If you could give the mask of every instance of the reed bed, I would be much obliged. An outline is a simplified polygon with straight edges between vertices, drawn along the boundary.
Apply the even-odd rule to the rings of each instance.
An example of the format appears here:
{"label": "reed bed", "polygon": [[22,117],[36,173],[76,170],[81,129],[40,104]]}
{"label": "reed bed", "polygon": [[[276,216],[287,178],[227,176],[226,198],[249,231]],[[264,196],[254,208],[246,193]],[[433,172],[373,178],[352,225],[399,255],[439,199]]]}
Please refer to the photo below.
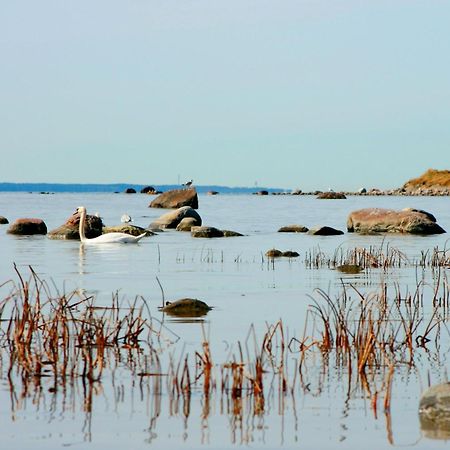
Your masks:
{"label": "reed bed", "polygon": [[[256,328],[251,326],[245,339],[232,345],[223,361],[215,360],[208,333],[203,326],[200,349],[189,355],[183,350],[177,355],[178,337],[151,314],[147,303],[141,296],[127,303],[114,294],[108,307],[96,307],[94,298],[78,291],[68,294],[54,293],[30,267],[31,278],[26,281],[17,269],[18,284],[11,283],[11,293],[0,302],[0,378],[9,382],[12,414],[22,407],[24,399],[31,397],[37,406],[44,395],[61,395],[70,397],[81,388],[84,413],[90,417],[93,412],[94,398],[106,382],[114,384],[118,372],[125,374],[133,390],[137,385],[142,395],[152,400],[149,431],[154,430],[162,409],[161,401],[168,401],[169,414],[187,419],[191,415],[192,402],[201,399],[201,420],[206,423],[217,402],[220,413],[231,418],[233,431],[243,428],[246,418],[262,418],[275,408],[280,416],[286,413],[289,403],[295,415],[295,404],[300,396],[321,395],[330,381],[341,386],[349,400],[363,394],[369,399],[375,418],[382,398],[384,414],[389,414],[393,399],[392,388],[395,379],[401,371],[415,371],[418,358],[425,354],[439,364],[440,354],[448,351],[441,344],[449,341],[447,323],[449,319],[450,291],[445,271],[439,270],[430,285],[420,281],[413,292],[402,291],[399,286],[389,287],[383,283],[373,293],[363,293],[351,285],[343,285],[339,294],[334,297],[320,289],[312,295],[301,335],[290,337],[281,319],[273,324],[268,324],[262,336],[258,337]],[[245,433],[240,438],[241,442],[251,442]],[[120,396],[120,390],[113,389]]]}
{"label": "reed bed", "polygon": [[318,247],[305,252],[304,263],[306,268],[311,269],[317,269],[326,268],[333,269],[345,266],[357,266],[364,270],[377,269],[386,270],[390,269],[414,267],[437,269],[450,267],[450,250],[445,248],[443,249],[436,247],[431,250],[423,251],[415,257],[409,257],[402,251],[383,242],[380,246],[358,247],[346,250],[342,247],[338,247],[332,255],[328,255]]}

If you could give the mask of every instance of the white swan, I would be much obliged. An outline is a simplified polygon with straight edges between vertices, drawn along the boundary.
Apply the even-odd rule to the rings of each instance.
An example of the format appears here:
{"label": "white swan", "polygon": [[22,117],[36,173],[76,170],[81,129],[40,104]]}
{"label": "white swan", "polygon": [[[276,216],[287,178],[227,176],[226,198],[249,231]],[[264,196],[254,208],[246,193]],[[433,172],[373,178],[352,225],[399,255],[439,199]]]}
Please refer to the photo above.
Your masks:
{"label": "white swan", "polygon": [[124,233],[117,232],[107,233],[94,238],[86,238],[85,233],[86,209],[83,205],[77,208],[76,212],[80,214],[79,231],[80,239],[83,244],[99,244],[122,243],[126,244],[131,243],[137,243],[148,233],[144,233],[138,236],[134,236]]}

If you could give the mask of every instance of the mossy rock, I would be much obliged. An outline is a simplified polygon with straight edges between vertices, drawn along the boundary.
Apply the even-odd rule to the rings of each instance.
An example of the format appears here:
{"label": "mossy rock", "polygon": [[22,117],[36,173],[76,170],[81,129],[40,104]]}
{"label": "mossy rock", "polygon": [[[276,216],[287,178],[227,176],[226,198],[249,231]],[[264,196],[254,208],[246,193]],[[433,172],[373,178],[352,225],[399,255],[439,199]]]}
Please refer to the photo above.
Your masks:
{"label": "mossy rock", "polygon": [[122,224],[124,225],[120,225],[108,227],[103,227],[102,232],[102,234],[108,234],[106,233],[116,232],[125,233],[134,236],[138,236],[144,233],[147,233],[147,237],[148,236],[156,234],[151,231],[141,227],[133,225],[127,224]]}

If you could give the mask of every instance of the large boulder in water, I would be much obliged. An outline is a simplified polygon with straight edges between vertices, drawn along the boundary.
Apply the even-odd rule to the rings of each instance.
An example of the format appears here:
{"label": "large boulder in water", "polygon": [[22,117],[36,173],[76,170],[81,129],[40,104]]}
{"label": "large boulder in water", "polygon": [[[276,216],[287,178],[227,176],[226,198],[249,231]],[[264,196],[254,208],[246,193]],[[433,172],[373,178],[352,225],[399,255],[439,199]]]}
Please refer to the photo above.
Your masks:
{"label": "large boulder in water", "polygon": [[[80,214],[77,212],[68,218],[66,222],[62,225],[57,228],[50,231],[47,237],[54,239],[67,239],[78,240],[80,239],[79,232],[79,228]],[[103,223],[101,218],[97,216],[93,215],[87,215],[85,225],[85,234],[87,238],[93,238],[98,236],[102,234]]]}
{"label": "large boulder in water", "polygon": [[409,208],[404,209],[400,211],[378,208],[368,208],[355,211],[350,214],[347,220],[347,228],[349,232],[365,233],[369,234],[374,233],[408,233],[420,235],[439,234],[446,232],[438,225],[434,216],[426,211]]}
{"label": "large boulder in water", "polygon": [[176,209],[185,206],[190,206],[191,208],[198,209],[198,198],[197,193],[195,188],[190,188],[188,189],[181,189],[171,190],[163,193],[156,198],[150,203],[149,207],[156,208],[171,208]]}
{"label": "large boulder in water", "polygon": [[167,228],[172,229],[177,228],[178,225],[183,219],[188,217],[196,219],[196,225],[202,225],[202,220],[200,216],[192,207],[188,206],[184,206],[174,211],[169,212],[159,217],[156,221],[152,222],[149,228]]}
{"label": "large boulder in water", "polygon": [[7,233],[15,235],[33,235],[38,234],[43,235],[47,234],[47,227],[45,223],[42,219],[36,218],[20,218],[11,224],[7,231]]}

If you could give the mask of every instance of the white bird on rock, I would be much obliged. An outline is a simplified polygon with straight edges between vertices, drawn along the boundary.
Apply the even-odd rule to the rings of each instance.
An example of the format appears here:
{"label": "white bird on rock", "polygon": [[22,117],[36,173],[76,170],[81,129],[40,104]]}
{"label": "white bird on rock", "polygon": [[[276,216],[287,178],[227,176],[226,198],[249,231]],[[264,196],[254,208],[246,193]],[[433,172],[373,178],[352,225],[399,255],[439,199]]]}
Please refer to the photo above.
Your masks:
{"label": "white bird on rock", "polygon": [[190,180],[184,183],[183,182],[183,186],[190,187],[193,183],[193,179],[190,179]]}
{"label": "white bird on rock", "polygon": [[83,205],[77,208],[76,212],[80,214],[79,231],[80,239],[81,243],[86,244],[100,244],[121,243],[125,244],[132,243],[137,243],[148,233],[144,233],[138,236],[133,236],[125,233],[115,232],[103,234],[97,237],[93,238],[86,238],[85,233],[86,209]]}

